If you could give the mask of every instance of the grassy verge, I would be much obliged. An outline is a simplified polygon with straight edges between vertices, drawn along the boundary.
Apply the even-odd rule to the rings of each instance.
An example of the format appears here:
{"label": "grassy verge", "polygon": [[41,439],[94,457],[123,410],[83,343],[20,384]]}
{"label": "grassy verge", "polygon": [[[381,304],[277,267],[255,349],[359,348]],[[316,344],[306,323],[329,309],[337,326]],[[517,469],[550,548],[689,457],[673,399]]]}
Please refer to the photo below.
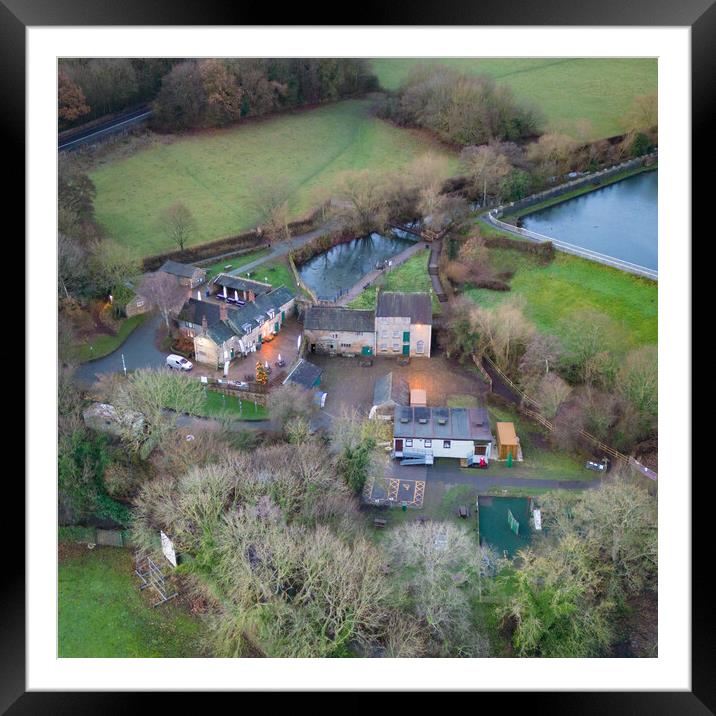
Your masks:
{"label": "grassy verge", "polygon": [[266,420],[268,417],[268,412],[266,407],[247,400],[240,400],[235,396],[222,394],[211,390],[207,390],[204,405],[199,413],[199,417],[224,417],[248,421]]}
{"label": "grassy verge", "polygon": [[[269,253],[269,249],[264,248],[259,250],[236,256],[222,259],[211,264],[202,266],[207,270],[207,280],[222,272],[229,271],[234,271],[265,256]],[[230,268],[226,268],[228,265]]]}
{"label": "grassy verge", "polygon": [[597,263],[559,252],[551,264],[542,267],[532,256],[507,249],[490,249],[490,263],[496,271],[516,271],[510,282],[511,292],[501,292],[471,288],[463,293],[480,306],[492,307],[514,295],[524,298],[526,314],[541,331],[563,337],[570,315],[580,309],[595,309],[605,314],[623,327],[631,346],[657,343],[658,330],[658,287],[655,282]]}
{"label": "grassy verge", "polygon": [[500,84],[512,89],[517,99],[530,103],[545,114],[547,131],[568,133],[579,138],[598,139],[623,133],[622,118],[631,106],[635,96],[657,92],[657,61],[652,59],[582,58],[443,58],[432,60],[412,58],[371,59],[373,68],[385,89],[396,89],[414,66],[428,62],[436,62],[466,73],[488,75]]}
{"label": "grassy verge", "polygon": [[241,272],[234,274],[238,277],[247,277],[247,273],[251,279],[271,284],[275,288],[282,285],[296,292],[298,291],[294,277],[288,265],[288,261],[285,257],[278,260],[265,263],[253,269],[249,272]]}
{"label": "grassy verge", "polygon": [[77,344],[70,349],[69,356],[72,361],[76,363],[82,363],[100,358],[108,355],[120,347],[132,332],[147,319],[149,314],[141,314],[125,319],[121,324],[117,334],[113,336],[107,335],[100,335],[92,341]]}
{"label": "grassy verge", "polygon": [[[373,285],[366,289],[348,304],[349,308],[368,309],[375,308],[377,299],[377,289],[389,291],[424,292],[429,292],[432,287],[431,279],[428,273],[429,251],[426,250],[418,253],[393,270],[385,274]],[[440,313],[440,303],[434,294],[432,300],[434,314]]]}
{"label": "grassy verge", "polygon": [[341,173],[350,170],[398,170],[429,150],[445,158],[445,176],[457,167],[457,156],[426,134],[398,128],[375,117],[369,100],[350,100],[308,110],[240,123],[229,128],[194,132],[172,139],[156,137],[147,146],[126,157],[113,159],[111,153],[89,173],[97,189],[95,205],[97,219],[106,232],[133,250],[138,257],[153,254],[172,248],[171,242],[156,228],[161,212],[175,202],[182,201],[197,219],[198,228],[190,242],[195,245],[238,233],[260,223],[257,206],[263,181],[286,183],[292,218],[298,218],[318,202],[317,190],[330,191]]}
{"label": "grassy verge", "polygon": [[522,209],[518,209],[508,212],[503,215],[503,219],[508,218],[516,219],[540,211],[544,209],[610,185],[645,172],[655,170],[659,167],[655,164],[648,167],[639,167],[635,169],[630,169],[619,172],[603,179],[595,183],[590,182],[579,188]]}
{"label": "grassy verge", "polygon": [[108,658],[181,657],[200,657],[201,624],[190,616],[180,601],[174,600],[155,609],[148,590],[140,592],[135,578],[132,553],[126,549],[98,547],[91,551],[83,546],[77,546],[61,557],[59,564],[58,605],[58,657]]}

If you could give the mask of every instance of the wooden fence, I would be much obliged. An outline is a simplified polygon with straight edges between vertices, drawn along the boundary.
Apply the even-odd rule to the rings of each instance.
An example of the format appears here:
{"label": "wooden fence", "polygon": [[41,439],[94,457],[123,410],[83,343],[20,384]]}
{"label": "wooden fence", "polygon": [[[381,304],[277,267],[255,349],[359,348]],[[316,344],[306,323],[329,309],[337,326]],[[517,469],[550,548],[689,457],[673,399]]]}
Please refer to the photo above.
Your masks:
{"label": "wooden fence", "polygon": [[[551,432],[556,428],[553,423],[540,414],[538,404],[521,390],[489,357],[483,355],[482,360],[497,374],[502,382],[507,385],[514,394],[520,398],[519,409],[526,415],[537,422]],[[604,443],[594,435],[585,430],[581,429],[578,434],[587,440],[598,450],[634,469],[655,482],[658,476],[656,472],[638,462],[634,457],[623,454],[612,447]],[[473,361],[480,367],[481,361],[473,354]],[[493,390],[493,382],[490,376],[489,383],[491,391]],[[482,365],[484,372],[489,375]]]}

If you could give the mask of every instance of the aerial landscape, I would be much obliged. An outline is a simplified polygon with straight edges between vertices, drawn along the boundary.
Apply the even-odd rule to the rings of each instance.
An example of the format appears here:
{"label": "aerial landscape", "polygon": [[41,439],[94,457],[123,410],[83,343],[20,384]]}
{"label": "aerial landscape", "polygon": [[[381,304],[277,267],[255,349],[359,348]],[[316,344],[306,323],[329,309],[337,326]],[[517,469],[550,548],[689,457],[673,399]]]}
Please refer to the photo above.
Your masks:
{"label": "aerial landscape", "polygon": [[58,658],[256,658],[649,658],[658,656],[658,211],[657,59],[653,58],[473,58],[203,58],[61,58],[58,63]]}

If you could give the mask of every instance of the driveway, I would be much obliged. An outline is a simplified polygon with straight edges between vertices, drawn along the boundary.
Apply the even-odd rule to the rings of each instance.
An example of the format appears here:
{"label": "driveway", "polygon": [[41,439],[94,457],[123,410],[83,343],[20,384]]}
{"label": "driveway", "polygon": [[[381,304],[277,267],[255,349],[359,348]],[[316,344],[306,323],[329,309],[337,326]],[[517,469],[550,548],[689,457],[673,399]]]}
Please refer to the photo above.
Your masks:
{"label": "driveway", "polygon": [[161,315],[150,316],[144,323],[134,330],[122,345],[114,352],[102,358],[82,364],[76,369],[75,378],[78,382],[88,385],[94,383],[98,375],[123,371],[122,356],[123,354],[127,370],[135,370],[141,368],[159,368],[165,366],[166,354],[155,347],[155,334],[162,321]]}
{"label": "driveway", "polygon": [[427,404],[433,406],[445,405],[449,395],[470,395],[482,400],[487,389],[477,373],[447,359],[440,353],[435,354],[429,359],[413,358],[407,366],[399,366],[395,357],[374,357],[372,366],[360,367],[360,358],[331,357],[308,353],[307,359],[322,368],[321,389],[327,392],[326,409],[337,416],[346,408],[355,408],[367,413],[373,404],[373,393],[376,380],[392,371],[396,376],[406,379],[411,388],[421,388],[426,390]]}

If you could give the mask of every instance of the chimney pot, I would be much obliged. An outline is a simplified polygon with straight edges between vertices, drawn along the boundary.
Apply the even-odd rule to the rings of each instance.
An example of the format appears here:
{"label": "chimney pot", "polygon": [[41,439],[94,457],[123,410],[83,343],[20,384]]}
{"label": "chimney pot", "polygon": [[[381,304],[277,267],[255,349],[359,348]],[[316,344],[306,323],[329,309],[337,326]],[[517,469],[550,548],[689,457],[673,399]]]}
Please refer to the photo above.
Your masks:
{"label": "chimney pot", "polygon": [[221,303],[219,309],[220,307],[220,320],[225,321],[228,319],[228,308],[226,304],[225,303]]}

